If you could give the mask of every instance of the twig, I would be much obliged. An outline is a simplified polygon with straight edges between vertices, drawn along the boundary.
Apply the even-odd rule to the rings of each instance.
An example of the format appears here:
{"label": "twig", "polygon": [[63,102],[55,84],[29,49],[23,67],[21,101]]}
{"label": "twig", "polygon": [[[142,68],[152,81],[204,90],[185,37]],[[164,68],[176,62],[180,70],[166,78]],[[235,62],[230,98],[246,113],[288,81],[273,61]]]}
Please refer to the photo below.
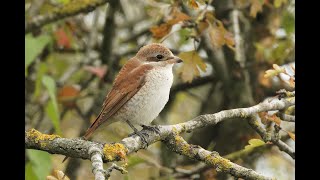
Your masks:
{"label": "twig", "polygon": [[[258,116],[256,115],[252,115],[249,119],[248,121],[251,127],[261,136],[264,141],[268,142],[269,140],[267,138],[267,133],[259,123],[259,121],[257,119]],[[278,138],[277,138],[274,136],[272,136],[270,141],[274,144],[279,147],[280,150],[285,152],[290,155],[294,160],[295,158],[295,151],[293,149]]]}
{"label": "twig", "polygon": [[291,115],[288,115],[284,113],[279,112],[278,114],[281,119],[281,120],[289,122],[295,122],[295,116]]}
{"label": "twig", "polygon": [[239,10],[235,9],[232,12],[233,30],[234,30],[235,38],[235,60],[239,62],[241,67],[244,67],[245,58],[244,54],[243,45],[243,41],[240,33],[239,16]]}
{"label": "twig", "polygon": [[87,13],[92,11],[96,8],[108,2],[107,0],[92,0],[91,2],[87,3],[77,3],[77,5],[70,3],[63,7],[55,10],[51,13],[44,15],[40,15],[32,18],[30,21],[26,22],[25,27],[25,34],[26,34],[32,31],[32,30],[40,28],[45,25],[56,21],[64,18],[76,15],[82,13]]}
{"label": "twig", "polygon": [[114,163],[112,163],[112,165],[105,171],[105,175],[107,179],[111,176],[111,173],[113,169],[115,169],[119,171],[123,174],[127,173],[127,170],[126,172],[125,168],[119,166]]}

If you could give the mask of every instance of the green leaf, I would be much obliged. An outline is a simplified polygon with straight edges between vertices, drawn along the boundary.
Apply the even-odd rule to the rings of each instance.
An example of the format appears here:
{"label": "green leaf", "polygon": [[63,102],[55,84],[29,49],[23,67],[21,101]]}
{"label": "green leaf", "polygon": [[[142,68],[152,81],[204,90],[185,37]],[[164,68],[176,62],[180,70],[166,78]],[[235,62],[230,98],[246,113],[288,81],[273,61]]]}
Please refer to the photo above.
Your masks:
{"label": "green leaf", "polygon": [[43,75],[46,73],[48,68],[47,67],[46,63],[42,63],[44,62],[40,63],[39,67],[38,67],[36,79],[35,84],[35,90],[33,95],[33,99],[37,98],[40,95],[42,86],[42,81],[41,83]]}
{"label": "green leaf", "polygon": [[286,14],[285,12],[283,16],[282,17],[282,25],[285,30],[288,34],[293,33],[294,33],[295,29],[295,19],[293,14],[288,12]]}
{"label": "green leaf", "polygon": [[25,167],[25,179],[28,180],[38,180],[38,178],[34,172],[32,166],[31,162],[28,162]]}
{"label": "green leaf", "polygon": [[42,51],[44,47],[48,44],[50,40],[50,36],[46,35],[42,35],[35,38],[30,34],[29,34],[25,36],[25,76],[27,76],[27,69],[28,67]]}
{"label": "green leaf", "polygon": [[49,96],[51,100],[47,104],[45,109],[47,114],[51,120],[54,126],[55,130],[58,135],[61,135],[60,125],[59,118],[59,113],[57,101],[56,94],[56,84],[53,78],[49,76],[45,75],[42,78],[42,82],[46,88],[48,92]]}
{"label": "green leaf", "polygon": [[180,30],[179,33],[180,38],[179,43],[179,45],[181,45],[185,44],[188,40],[189,36],[190,37],[192,30],[188,28],[184,28]]}
{"label": "green leaf", "polygon": [[[29,171],[26,175],[31,176],[32,176],[32,172],[29,172],[32,170],[34,174],[35,176],[36,174],[37,179],[41,180],[46,179],[46,176],[49,175],[52,169],[52,164],[51,160],[50,155],[46,152],[36,150],[26,149],[28,157],[30,160],[30,165],[27,164],[25,169]],[[36,178],[31,178],[34,179]]]}
{"label": "green leaf", "polygon": [[253,148],[261,146],[265,144],[265,142],[259,139],[250,139],[249,141],[249,145],[245,146],[245,149]]}
{"label": "green leaf", "polygon": [[55,129],[56,133],[59,135],[63,134],[61,132],[59,118],[59,113],[57,107],[56,109],[52,100],[49,100],[45,108],[45,111],[48,116],[51,120]]}

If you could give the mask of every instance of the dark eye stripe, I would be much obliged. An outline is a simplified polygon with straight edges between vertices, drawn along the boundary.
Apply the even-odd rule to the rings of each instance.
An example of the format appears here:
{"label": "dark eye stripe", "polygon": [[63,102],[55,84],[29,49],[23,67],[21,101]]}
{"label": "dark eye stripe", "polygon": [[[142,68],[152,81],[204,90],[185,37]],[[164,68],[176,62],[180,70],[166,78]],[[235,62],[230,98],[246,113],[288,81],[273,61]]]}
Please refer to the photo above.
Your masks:
{"label": "dark eye stripe", "polygon": [[160,61],[158,58],[154,57],[149,57],[148,56],[147,61],[153,62],[157,62]]}
{"label": "dark eye stripe", "polygon": [[160,54],[155,57],[160,60],[161,59],[163,58],[163,55]]}

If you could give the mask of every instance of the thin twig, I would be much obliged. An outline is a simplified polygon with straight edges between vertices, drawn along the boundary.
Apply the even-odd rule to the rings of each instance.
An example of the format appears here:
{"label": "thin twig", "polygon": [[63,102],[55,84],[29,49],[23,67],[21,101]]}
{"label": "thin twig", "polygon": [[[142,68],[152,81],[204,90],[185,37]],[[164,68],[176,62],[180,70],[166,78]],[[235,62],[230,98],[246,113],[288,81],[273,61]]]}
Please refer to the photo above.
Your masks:
{"label": "thin twig", "polygon": [[98,7],[108,2],[108,0],[92,0],[91,2],[87,3],[77,3],[77,5],[70,3],[67,5],[61,8],[55,10],[51,13],[45,15],[41,15],[34,17],[29,21],[26,22],[25,27],[25,35],[33,30],[40,28],[45,25],[56,21],[82,13],[86,13],[90,12],[94,10]]}

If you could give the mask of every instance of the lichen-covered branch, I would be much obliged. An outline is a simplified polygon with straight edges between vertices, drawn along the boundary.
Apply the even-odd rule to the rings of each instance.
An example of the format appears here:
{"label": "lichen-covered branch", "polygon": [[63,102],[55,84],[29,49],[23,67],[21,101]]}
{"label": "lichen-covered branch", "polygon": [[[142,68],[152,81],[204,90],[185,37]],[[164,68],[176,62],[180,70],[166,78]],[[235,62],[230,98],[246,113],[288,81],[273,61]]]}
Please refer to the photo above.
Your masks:
{"label": "lichen-covered branch", "polygon": [[[64,138],[54,135],[49,135],[43,134],[33,129],[25,132],[25,147],[29,149],[39,149],[54,154],[60,154],[76,158],[91,159],[89,149],[93,146],[99,148],[103,154],[102,160],[105,162],[118,161],[124,159],[129,154],[145,148],[145,145],[139,136],[135,135],[125,138],[119,143],[104,144],[78,139],[70,139]],[[275,99],[271,102],[267,101],[251,107],[220,111],[219,113],[211,114],[201,115],[187,122],[171,125],[157,126],[158,132],[153,131],[149,128],[141,130],[141,133],[146,135],[145,139],[149,145],[161,140],[168,140],[172,134],[179,134],[183,132],[188,132],[210,125],[214,125],[222,121],[234,118],[246,119],[259,112],[274,110],[280,110],[285,109],[295,104],[295,97],[278,100],[279,99]],[[245,171],[251,176],[253,171],[234,164],[233,169],[229,169],[225,171],[230,173],[235,176],[243,177]],[[209,162],[218,167],[220,162],[213,161]],[[199,153],[205,151],[202,147],[201,150],[198,148]],[[282,143],[279,141],[275,141],[276,146],[277,145]],[[221,156],[215,156],[211,158],[219,158]],[[237,171],[240,168],[242,172]],[[290,153],[290,151],[284,151]],[[222,168],[227,168],[223,166]]]}
{"label": "lichen-covered branch", "polygon": [[294,160],[295,158],[295,152],[292,148],[282,141],[276,137],[274,136],[272,136],[268,138],[267,131],[262,128],[259,123],[257,119],[257,116],[254,115],[249,118],[249,121],[248,121],[251,126],[266,142],[270,141],[274,144],[279,147],[280,150],[285,152],[290,155]]}
{"label": "lichen-covered branch", "polygon": [[40,28],[41,27],[45,25],[56,21],[64,18],[76,15],[82,13],[87,13],[92,11],[99,6],[103,5],[109,1],[107,0],[92,0],[88,1],[83,1],[75,3],[70,2],[61,8],[56,8],[58,9],[53,10],[53,12],[48,14],[36,16],[31,19],[32,20],[27,20],[25,26],[25,34],[29,33],[30,32],[34,29]]}
{"label": "lichen-covered branch", "polygon": [[95,180],[105,180],[105,178],[103,166],[103,162],[102,160],[103,154],[100,148],[94,146],[89,149],[89,156],[90,154],[93,169],[92,171],[95,177]]}
{"label": "lichen-covered branch", "polygon": [[251,169],[248,169],[231,162],[231,161],[220,156],[218,152],[211,152],[204,149],[199,146],[195,145],[191,145],[186,142],[182,137],[174,134],[172,134],[172,135],[168,137],[166,141],[164,141],[169,149],[180,154],[187,156],[188,158],[196,160],[205,162],[208,165],[212,165],[216,170],[221,172],[228,173],[236,177],[241,178],[256,180],[271,180],[272,178],[267,177],[260,174]]}

